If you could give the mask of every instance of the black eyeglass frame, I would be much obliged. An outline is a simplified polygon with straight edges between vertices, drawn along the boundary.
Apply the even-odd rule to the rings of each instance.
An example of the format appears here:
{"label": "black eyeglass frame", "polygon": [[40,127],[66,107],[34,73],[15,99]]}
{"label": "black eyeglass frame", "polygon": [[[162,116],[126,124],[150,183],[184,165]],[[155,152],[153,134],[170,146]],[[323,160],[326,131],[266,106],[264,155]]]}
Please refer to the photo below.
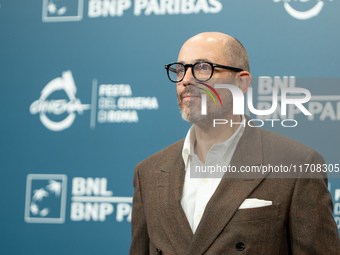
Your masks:
{"label": "black eyeglass frame", "polygon": [[[244,71],[243,69],[229,66],[222,65],[205,61],[199,61],[193,64],[185,64],[178,62],[176,62],[165,65],[165,69],[167,70],[167,74],[170,81],[176,83],[181,82],[184,78],[186,74],[188,67],[191,67],[192,73],[194,78],[199,81],[204,82],[209,80],[213,76],[215,67],[220,68],[226,69],[232,71],[239,72]],[[202,63],[206,63],[210,65],[212,69],[211,74],[209,78],[203,80],[197,78],[194,72],[194,68],[193,68],[196,64],[200,64]],[[173,64],[179,64],[183,66],[184,66],[185,71],[182,79],[178,81],[175,81],[170,78],[170,73],[169,75],[170,70],[169,70],[171,65],[175,65]]]}

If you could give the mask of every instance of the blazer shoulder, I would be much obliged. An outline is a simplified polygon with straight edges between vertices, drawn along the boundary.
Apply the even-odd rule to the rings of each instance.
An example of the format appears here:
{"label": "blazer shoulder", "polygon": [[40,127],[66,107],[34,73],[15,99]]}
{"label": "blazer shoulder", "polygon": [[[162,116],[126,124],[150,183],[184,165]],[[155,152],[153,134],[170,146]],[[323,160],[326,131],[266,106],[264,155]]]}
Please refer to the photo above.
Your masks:
{"label": "blazer shoulder", "polygon": [[276,145],[275,147],[281,151],[284,151],[286,155],[288,154],[296,156],[305,157],[312,154],[318,157],[322,158],[321,154],[312,148],[300,142],[293,139],[277,133],[275,132],[263,129],[260,129],[263,146],[267,147],[271,146]]}
{"label": "blazer shoulder", "polygon": [[136,169],[149,169],[151,165],[157,165],[162,164],[162,161],[174,157],[180,153],[182,152],[183,144],[185,139],[181,139],[183,140],[178,141],[167,147],[159,151],[140,162],[136,165]]}

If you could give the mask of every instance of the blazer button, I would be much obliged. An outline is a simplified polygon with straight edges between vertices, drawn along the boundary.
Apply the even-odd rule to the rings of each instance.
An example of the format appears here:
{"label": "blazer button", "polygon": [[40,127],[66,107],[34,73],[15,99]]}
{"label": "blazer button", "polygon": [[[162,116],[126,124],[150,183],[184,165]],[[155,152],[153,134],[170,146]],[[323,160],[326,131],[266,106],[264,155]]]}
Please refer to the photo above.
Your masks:
{"label": "blazer button", "polygon": [[158,248],[156,248],[157,254],[158,255],[162,255],[162,250]]}
{"label": "blazer button", "polygon": [[239,251],[243,251],[245,248],[245,244],[241,242],[240,242],[236,244],[236,249]]}

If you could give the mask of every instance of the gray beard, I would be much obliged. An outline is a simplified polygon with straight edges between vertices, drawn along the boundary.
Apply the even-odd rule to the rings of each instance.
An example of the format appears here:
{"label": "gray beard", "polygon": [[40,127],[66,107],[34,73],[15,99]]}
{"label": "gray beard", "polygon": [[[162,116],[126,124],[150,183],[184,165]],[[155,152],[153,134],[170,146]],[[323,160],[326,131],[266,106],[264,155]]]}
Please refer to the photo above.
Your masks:
{"label": "gray beard", "polygon": [[211,122],[215,119],[225,119],[229,115],[231,110],[232,110],[233,100],[232,94],[229,91],[228,95],[225,95],[227,100],[224,100],[222,108],[219,104],[215,105],[211,102],[207,104],[207,115],[201,115],[201,104],[196,104],[196,102],[187,101],[183,102],[183,95],[188,92],[193,95],[198,96],[202,95],[198,90],[191,86],[188,86],[182,93],[178,98],[178,103],[182,118],[186,121],[193,123],[206,123]]}
{"label": "gray beard", "polygon": [[[179,103],[179,106],[182,118],[186,121],[192,123],[196,123],[211,122],[215,119],[225,119],[232,108],[232,97],[228,100],[228,104],[223,106],[223,108],[216,109],[213,111],[209,111],[209,107],[208,105],[207,115],[202,115],[201,113],[201,109],[196,109],[192,112],[189,105],[189,101],[188,103],[181,103],[184,104],[187,106],[186,108],[182,107]],[[218,104],[217,106],[213,105],[212,104],[210,108],[216,107],[220,107]]]}

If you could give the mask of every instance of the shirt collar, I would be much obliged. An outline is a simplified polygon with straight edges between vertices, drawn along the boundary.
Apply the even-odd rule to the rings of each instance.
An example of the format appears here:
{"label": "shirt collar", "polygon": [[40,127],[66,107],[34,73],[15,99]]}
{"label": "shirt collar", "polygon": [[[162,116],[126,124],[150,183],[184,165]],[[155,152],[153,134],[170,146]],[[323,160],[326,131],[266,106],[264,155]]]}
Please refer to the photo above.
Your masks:
{"label": "shirt collar", "polygon": [[[239,125],[238,129],[234,132],[232,136],[222,143],[213,145],[209,152],[213,149],[222,149],[222,153],[227,152],[233,143],[234,142],[238,141],[240,136],[242,136],[245,126],[246,125]],[[194,144],[191,144],[191,141],[195,141],[195,133],[192,126],[191,126],[188,132],[184,141],[182,152],[182,156],[185,166],[185,171],[186,169],[190,159],[192,156],[190,152],[190,147]],[[245,116],[241,115],[242,119],[241,122],[244,123],[246,122]]]}

